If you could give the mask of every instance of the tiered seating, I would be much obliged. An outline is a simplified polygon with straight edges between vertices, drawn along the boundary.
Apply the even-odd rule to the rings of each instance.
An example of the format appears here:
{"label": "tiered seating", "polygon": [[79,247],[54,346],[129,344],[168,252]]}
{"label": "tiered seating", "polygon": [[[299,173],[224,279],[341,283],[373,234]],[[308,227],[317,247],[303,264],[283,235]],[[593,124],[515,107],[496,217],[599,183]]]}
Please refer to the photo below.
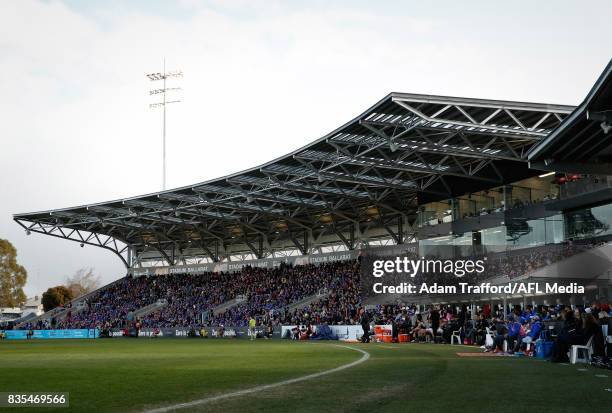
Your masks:
{"label": "tiered seating", "polygon": [[[124,327],[130,321],[139,322],[142,327],[195,327],[205,325],[224,325],[244,326],[251,315],[263,321],[278,323],[286,319],[286,308],[322,291],[342,290],[328,296],[324,296],[309,307],[327,307],[327,314],[352,314],[357,306],[356,291],[359,269],[357,262],[341,262],[318,265],[294,266],[283,266],[273,269],[266,269],[246,267],[238,273],[177,274],[149,277],[124,278],[88,297],[80,311],[65,310],[66,316],[57,322],[56,328],[87,328],[100,327],[115,328]],[[344,298],[348,292],[354,296],[351,300]],[[344,305],[350,300],[350,309]],[[329,306],[345,306],[338,309]],[[345,316],[335,318],[344,320]]]}

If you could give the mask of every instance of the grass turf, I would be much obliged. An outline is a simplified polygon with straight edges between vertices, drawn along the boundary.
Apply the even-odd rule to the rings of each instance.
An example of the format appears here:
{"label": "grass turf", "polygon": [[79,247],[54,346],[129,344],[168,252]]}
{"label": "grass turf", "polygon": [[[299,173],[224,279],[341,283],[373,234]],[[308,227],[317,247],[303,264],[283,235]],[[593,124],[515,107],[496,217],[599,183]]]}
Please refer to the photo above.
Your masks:
{"label": "grass turf", "polygon": [[[70,391],[70,411],[136,411],[183,402],[283,380],[333,368],[359,359],[362,354],[327,343],[299,343],[283,341],[202,340],[198,339],[115,339],[111,340],[4,341],[0,343],[0,392],[17,391]],[[612,387],[612,373],[582,365],[557,365],[532,359],[509,357],[458,357],[455,352],[478,351],[467,347],[420,344],[371,344],[354,346],[372,354],[369,360],[352,368],[311,380],[275,388],[241,397],[223,400],[182,411],[291,411],[296,412],[345,411],[382,411],[397,412],[418,410],[452,412],[456,411],[511,412],[525,408],[534,411],[577,412],[582,411],[608,411],[612,406],[612,393],[604,389]],[[609,377],[595,377],[606,373]]]}

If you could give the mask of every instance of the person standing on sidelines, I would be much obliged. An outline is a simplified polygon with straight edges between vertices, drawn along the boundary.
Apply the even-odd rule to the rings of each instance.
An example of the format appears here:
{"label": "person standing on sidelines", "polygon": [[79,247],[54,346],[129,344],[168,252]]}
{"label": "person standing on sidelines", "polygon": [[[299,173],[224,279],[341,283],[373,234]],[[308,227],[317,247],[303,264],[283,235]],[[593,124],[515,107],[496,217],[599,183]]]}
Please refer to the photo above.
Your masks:
{"label": "person standing on sidelines", "polygon": [[364,307],[361,310],[360,323],[362,327],[363,331],[363,335],[361,339],[362,344],[363,343],[369,343],[370,341],[370,319]]}
{"label": "person standing on sidelines", "polygon": [[256,321],[254,317],[252,315],[249,320],[249,331],[250,339],[253,340],[256,338],[256,331],[255,329],[256,325]]}

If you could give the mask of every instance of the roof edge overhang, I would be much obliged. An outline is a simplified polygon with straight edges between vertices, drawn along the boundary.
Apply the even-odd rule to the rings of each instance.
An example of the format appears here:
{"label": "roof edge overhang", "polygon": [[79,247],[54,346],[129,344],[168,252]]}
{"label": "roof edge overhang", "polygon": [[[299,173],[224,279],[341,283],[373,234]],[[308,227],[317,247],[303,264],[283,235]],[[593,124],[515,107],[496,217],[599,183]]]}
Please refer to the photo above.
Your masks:
{"label": "roof edge overhang", "polygon": [[[197,239],[201,249],[218,260],[220,256],[214,247],[229,253],[249,250],[261,255],[263,247],[269,252],[294,245],[304,253],[318,245],[345,244],[350,250],[360,242],[389,236],[397,243],[402,243],[413,234],[411,215],[416,215],[416,205],[433,200],[442,200],[474,190],[490,188],[524,178],[529,171],[524,157],[529,147],[547,136],[574,108],[569,106],[393,92],[389,94],[359,115],[318,139],[287,154],[260,165],[218,178],[159,192],[72,207],[27,213],[14,214],[13,219],[26,230],[102,247],[112,244],[115,253],[156,254],[170,262],[190,248],[187,244]],[[286,219],[282,235],[274,228],[277,220]],[[209,225],[216,228],[196,239],[191,233],[210,230]],[[276,180],[279,186],[260,182],[267,179]],[[118,241],[129,247],[113,246]],[[301,189],[287,188],[293,185],[302,185]],[[311,197],[304,188],[315,191]],[[320,215],[334,215],[332,220]],[[78,231],[91,233],[84,237]]]}
{"label": "roof edge overhang", "polygon": [[107,204],[118,203],[171,193],[234,178],[241,175],[257,171],[283,160],[291,158],[297,154],[319,143],[324,142],[347,127],[357,122],[386,102],[407,100],[413,102],[446,104],[451,103],[468,105],[478,107],[500,106],[509,109],[518,109],[543,112],[550,111],[569,114],[576,108],[569,105],[563,105],[499,100],[444,96],[440,95],[413,94],[409,93],[391,92],[369,108],[354,118],[318,139],[307,144],[285,155],[276,158],[266,163],[231,174],[193,184],[166,190],[124,198],[69,207],[23,213],[13,214],[14,219],[25,219],[34,215],[43,215],[51,213],[98,206],[103,206]]}
{"label": "roof edge overhang", "polygon": [[608,82],[612,82],[612,59],[611,59],[590,90],[584,99],[562,123],[556,128],[541,142],[532,148],[527,154],[527,158],[530,163],[536,161],[541,155],[545,151],[567,131],[581,119],[587,118],[589,108],[594,101],[597,100],[598,96],[603,88]]}

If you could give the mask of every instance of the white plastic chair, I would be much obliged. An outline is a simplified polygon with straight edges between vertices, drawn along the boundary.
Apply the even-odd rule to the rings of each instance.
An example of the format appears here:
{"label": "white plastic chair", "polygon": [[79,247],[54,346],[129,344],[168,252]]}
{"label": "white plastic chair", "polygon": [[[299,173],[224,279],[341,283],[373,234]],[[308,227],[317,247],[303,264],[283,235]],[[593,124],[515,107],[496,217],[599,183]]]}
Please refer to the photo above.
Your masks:
{"label": "white plastic chair", "polygon": [[[492,343],[492,347],[495,351],[496,350],[495,337],[497,336],[488,328],[490,327],[486,327],[486,334],[491,337]],[[508,341],[505,339],[504,338],[503,345],[503,351],[506,352],[508,351]]]}
{"label": "white plastic chair", "polygon": [[[576,364],[576,362],[581,362],[588,363],[592,352],[592,347],[593,335],[589,340],[586,345],[572,345],[570,349],[570,364]],[[581,350],[584,351],[585,357],[581,356]]]}
{"label": "white plastic chair", "polygon": [[457,344],[460,345],[461,343],[460,330],[456,331],[453,331],[451,337],[451,346],[452,344],[453,346],[455,338],[457,340]]}
{"label": "white plastic chair", "polygon": [[489,327],[485,327],[486,331],[485,340],[485,346],[483,347],[488,348],[486,347],[493,348],[495,345],[495,334],[491,331]]}

